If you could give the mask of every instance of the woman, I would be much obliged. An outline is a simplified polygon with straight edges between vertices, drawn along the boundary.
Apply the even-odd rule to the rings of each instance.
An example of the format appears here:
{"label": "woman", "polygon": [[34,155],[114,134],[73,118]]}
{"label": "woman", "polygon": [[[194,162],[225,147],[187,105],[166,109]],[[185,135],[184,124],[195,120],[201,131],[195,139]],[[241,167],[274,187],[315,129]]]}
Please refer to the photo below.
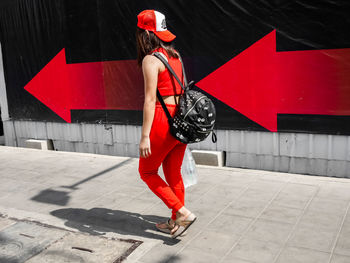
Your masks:
{"label": "woman", "polygon": [[[184,205],[184,186],[181,174],[181,166],[183,159],[186,145],[178,141],[170,134],[168,121],[164,111],[156,95],[158,89],[172,117],[178,109],[178,102],[182,89],[170,73],[159,59],[151,54],[157,52],[161,53],[164,58],[166,58],[178,76],[183,78],[181,63],[178,52],[173,47],[172,42],[176,37],[166,27],[165,16],[159,12],[152,10],[144,10],[138,16],[138,21],[136,34],[138,57],[138,65],[142,67],[144,79],[145,98],[143,112],[143,122],[141,138],[139,147],[140,157],[138,170],[142,179],[148,186],[172,211],[171,217],[167,222],[156,224],[157,229],[163,232],[169,233],[175,238],[185,232],[192,223],[196,220],[196,216],[187,209]],[[162,165],[166,182],[158,175],[158,168]]]}

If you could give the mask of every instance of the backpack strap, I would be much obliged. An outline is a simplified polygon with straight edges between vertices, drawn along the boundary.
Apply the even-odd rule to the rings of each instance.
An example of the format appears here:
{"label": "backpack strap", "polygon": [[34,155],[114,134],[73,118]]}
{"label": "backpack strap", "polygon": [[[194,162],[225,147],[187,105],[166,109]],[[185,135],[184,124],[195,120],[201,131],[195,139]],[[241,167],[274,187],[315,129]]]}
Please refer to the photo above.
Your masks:
{"label": "backpack strap", "polygon": [[164,53],[160,52],[153,52],[152,54],[156,53],[159,54],[168,62],[168,59]]}
{"label": "backpack strap", "polygon": [[187,83],[186,73],[185,71],[183,62],[181,57],[179,53],[177,53],[179,57],[182,67],[182,71],[184,83],[185,87],[188,87],[188,81]]}
{"label": "backpack strap", "polygon": [[[160,93],[157,87],[157,97],[167,117],[167,118],[169,122],[172,118],[168,110]],[[164,54],[160,52],[155,52],[151,55],[154,55],[164,63],[168,64],[168,60]]]}
{"label": "backpack strap", "polygon": [[159,92],[158,88],[157,90],[157,95],[159,102],[160,102],[163,109],[167,117],[168,121],[171,119],[172,119],[172,118],[167,108],[161,95]]}
{"label": "backpack strap", "polygon": [[[163,53],[159,52],[154,52],[152,55],[156,56],[158,59],[162,61],[162,62],[167,68],[175,78],[178,82],[183,90],[185,90],[185,89],[182,83],[179,79],[176,74],[172,68],[169,64],[167,59]],[[172,118],[168,110],[160,93],[157,87],[157,97],[162,106],[163,109],[167,117],[168,121]],[[183,69],[183,65],[181,60],[180,59],[182,66]],[[187,86],[187,79],[185,83]],[[184,79],[185,81],[185,76]]]}

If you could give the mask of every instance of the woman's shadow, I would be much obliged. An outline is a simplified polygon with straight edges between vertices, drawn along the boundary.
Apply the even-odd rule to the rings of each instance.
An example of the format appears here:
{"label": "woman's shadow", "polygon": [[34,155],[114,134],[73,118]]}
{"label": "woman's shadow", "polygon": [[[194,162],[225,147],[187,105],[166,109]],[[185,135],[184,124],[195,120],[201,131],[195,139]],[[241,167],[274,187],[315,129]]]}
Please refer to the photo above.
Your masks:
{"label": "woman's shadow", "polygon": [[50,214],[61,219],[66,219],[65,225],[71,228],[74,228],[82,232],[86,232],[92,235],[103,235],[107,232],[113,232],[124,235],[134,235],[149,238],[163,240],[166,245],[174,245],[180,241],[177,239],[173,239],[170,235],[161,233],[157,234],[157,231],[155,227],[155,223],[168,220],[167,218],[153,215],[140,215],[142,214],[118,210],[113,210],[105,208],[93,208],[88,210],[79,208],[67,208],[51,211]]}

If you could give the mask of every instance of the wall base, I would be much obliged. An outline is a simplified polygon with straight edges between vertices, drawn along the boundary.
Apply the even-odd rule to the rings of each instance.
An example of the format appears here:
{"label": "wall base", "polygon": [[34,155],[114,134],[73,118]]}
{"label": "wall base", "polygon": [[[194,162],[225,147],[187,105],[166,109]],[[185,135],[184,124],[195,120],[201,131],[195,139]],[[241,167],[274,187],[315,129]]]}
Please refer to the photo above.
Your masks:
{"label": "wall base", "polygon": [[[209,138],[201,143],[189,144],[189,149],[219,151],[224,151],[226,155],[226,166],[305,174],[350,178],[350,136],[296,133],[282,133],[224,130],[216,130],[218,140],[215,145]],[[4,120],[5,145],[12,146],[25,147],[26,139],[52,139],[54,150],[91,153],[122,156],[139,157],[138,145],[140,140],[141,126],[125,125],[70,123],[65,123]]]}

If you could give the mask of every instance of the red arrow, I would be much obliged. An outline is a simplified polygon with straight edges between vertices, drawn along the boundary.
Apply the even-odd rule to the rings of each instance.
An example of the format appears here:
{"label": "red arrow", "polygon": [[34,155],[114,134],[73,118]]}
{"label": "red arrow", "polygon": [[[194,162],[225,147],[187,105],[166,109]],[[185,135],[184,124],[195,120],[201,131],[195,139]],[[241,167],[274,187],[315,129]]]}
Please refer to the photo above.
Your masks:
{"label": "red arrow", "polygon": [[197,83],[198,87],[212,95],[257,123],[271,131],[277,131],[277,114],[310,114],[333,115],[350,115],[350,49],[338,49],[276,52],[276,31],[274,30],[263,38]]}
{"label": "red arrow", "polygon": [[137,68],[135,60],[114,61],[85,63],[67,64],[66,61],[65,51],[63,48],[25,87],[25,89],[69,123],[71,122],[71,109],[108,109],[131,110],[141,110],[143,103],[143,85],[142,72]]}

